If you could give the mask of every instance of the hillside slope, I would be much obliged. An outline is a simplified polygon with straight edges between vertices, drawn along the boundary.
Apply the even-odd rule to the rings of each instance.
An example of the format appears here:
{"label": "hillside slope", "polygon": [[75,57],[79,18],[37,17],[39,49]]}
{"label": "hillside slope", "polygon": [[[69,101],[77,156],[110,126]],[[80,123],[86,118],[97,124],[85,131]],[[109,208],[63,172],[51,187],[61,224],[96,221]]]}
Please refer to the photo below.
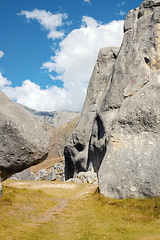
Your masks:
{"label": "hillside slope", "polygon": [[65,111],[53,111],[49,112],[45,111],[37,111],[33,109],[32,109],[20,104],[17,105],[19,105],[23,108],[24,108],[29,112],[35,117],[39,120],[55,127],[55,128],[60,126],[68,122],[69,122],[75,118],[81,115],[77,112]]}
{"label": "hillside slope", "polygon": [[60,126],[56,128],[55,128],[52,126],[45,124],[47,123],[41,123],[43,124],[43,128],[47,131],[50,138],[49,142],[50,146],[50,150],[47,159],[41,163],[30,168],[32,172],[36,173],[37,172],[41,169],[45,168],[47,169],[51,167],[57,162],[59,162],[64,159],[64,147],[66,143],[67,140],[73,131],[79,119],[79,117],[76,117],[71,121]]}

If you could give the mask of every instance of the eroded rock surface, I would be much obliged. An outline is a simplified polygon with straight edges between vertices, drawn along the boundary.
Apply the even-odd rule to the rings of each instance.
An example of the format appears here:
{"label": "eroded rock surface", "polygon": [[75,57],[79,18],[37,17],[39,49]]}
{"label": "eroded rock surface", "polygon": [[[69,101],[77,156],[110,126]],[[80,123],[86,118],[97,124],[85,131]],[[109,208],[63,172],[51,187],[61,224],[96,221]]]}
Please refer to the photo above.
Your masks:
{"label": "eroded rock surface", "polygon": [[[68,140],[64,151],[65,153],[65,164],[66,162],[65,171],[66,179],[75,177],[77,173],[88,170],[93,170],[93,167],[97,173],[100,162],[103,157],[105,150],[105,131],[102,120],[99,115],[99,103],[103,100],[104,96],[105,89],[108,89],[111,79],[113,72],[113,68],[117,55],[119,48],[104,48],[100,50],[98,58],[90,80],[87,95],[82,114],[74,131],[72,135]],[[95,144],[95,137],[97,140],[97,136],[100,141],[98,144],[97,149],[92,149],[91,145]],[[99,145],[101,146],[102,151],[99,152]],[[91,155],[94,155],[94,162]],[[93,152],[96,151],[96,153]]]}
{"label": "eroded rock surface", "polygon": [[48,154],[49,150],[48,137],[42,128],[39,122],[32,117],[27,111],[21,108],[16,104],[9,99],[4,93],[0,92],[0,178],[2,181],[8,178],[15,173],[19,172],[31,166],[32,165],[37,164],[45,159]]}
{"label": "eroded rock surface", "polygon": [[[104,196],[112,198],[149,197],[160,196],[160,59],[160,1],[155,1],[146,0],[141,4],[139,8],[132,10],[127,15],[124,26],[124,38],[119,53],[115,54],[115,58],[109,73],[107,61],[104,65],[104,69],[108,72],[110,77],[104,89],[98,93],[93,94],[98,101],[95,110],[94,97],[91,98],[89,94],[92,84],[89,85],[82,116],[73,134],[69,140],[65,149],[66,163],[66,176],[70,177],[81,170],[87,171],[92,168],[98,173],[100,191]],[[91,79],[98,83],[99,80],[94,71]],[[76,146],[82,146],[79,151],[75,150]],[[87,138],[82,137],[87,133]],[[103,75],[103,71],[99,73]]]}

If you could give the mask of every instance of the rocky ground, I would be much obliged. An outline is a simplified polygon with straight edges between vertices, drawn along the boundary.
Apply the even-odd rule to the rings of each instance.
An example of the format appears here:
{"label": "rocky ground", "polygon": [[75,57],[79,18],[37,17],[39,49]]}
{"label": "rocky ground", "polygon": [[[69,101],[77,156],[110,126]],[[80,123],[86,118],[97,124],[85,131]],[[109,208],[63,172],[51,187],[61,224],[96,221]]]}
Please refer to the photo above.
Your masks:
{"label": "rocky ground", "polygon": [[[29,180],[42,181],[40,180],[49,181],[53,181],[60,180],[61,182],[65,182],[65,161],[64,159],[59,162],[56,163],[49,168],[47,169],[45,168],[41,169],[37,172],[33,173],[29,168],[13,175],[8,179],[10,180]],[[94,184],[98,184],[97,174],[96,173],[91,171],[86,171],[88,172],[80,172],[73,178],[68,179],[66,182],[87,183]]]}

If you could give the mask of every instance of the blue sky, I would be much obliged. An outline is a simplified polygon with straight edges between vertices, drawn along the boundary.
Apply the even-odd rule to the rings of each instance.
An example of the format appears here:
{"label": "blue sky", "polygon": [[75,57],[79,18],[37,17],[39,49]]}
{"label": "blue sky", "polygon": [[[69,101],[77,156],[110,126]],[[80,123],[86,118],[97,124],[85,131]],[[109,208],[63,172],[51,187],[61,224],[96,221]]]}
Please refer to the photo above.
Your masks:
{"label": "blue sky", "polygon": [[1,5],[0,12],[0,30],[1,34],[0,43],[0,89],[8,95],[13,101],[21,103],[35,109],[48,111],[61,110],[81,111],[84,101],[89,80],[100,48],[110,46],[120,46],[123,36],[123,25],[126,14],[130,9],[138,7],[142,2],[138,0],[131,1],[127,0],[122,1],[90,0],[13,0],[0,0]]}

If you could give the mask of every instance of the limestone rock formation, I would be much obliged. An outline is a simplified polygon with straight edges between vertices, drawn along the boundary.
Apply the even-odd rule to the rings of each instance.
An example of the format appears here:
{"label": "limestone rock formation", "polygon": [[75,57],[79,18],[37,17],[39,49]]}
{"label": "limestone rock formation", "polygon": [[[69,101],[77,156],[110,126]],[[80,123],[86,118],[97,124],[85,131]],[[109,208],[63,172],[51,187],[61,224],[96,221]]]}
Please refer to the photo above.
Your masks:
{"label": "limestone rock formation", "polygon": [[0,178],[2,181],[8,178],[15,173],[19,172],[30,166],[38,163],[44,160],[48,154],[49,150],[48,137],[42,128],[39,122],[32,117],[27,111],[21,108],[16,104],[9,99],[4,93],[0,92]]}
{"label": "limestone rock formation", "polygon": [[[68,178],[78,173],[82,168],[86,171],[92,167],[98,174],[100,191],[104,196],[112,198],[149,197],[160,196],[160,59],[160,1],[156,0],[145,0],[138,8],[130,11],[126,18],[124,26],[124,38],[119,52],[113,63],[112,70],[108,72],[108,61],[106,64],[106,69],[110,76],[108,83],[103,92],[100,92],[99,99],[97,104],[96,113],[92,119],[89,126],[86,124],[81,125],[92,111],[95,111],[94,97],[97,99],[96,95],[92,98],[87,94],[82,116],[77,127],[69,140],[65,149],[66,167],[66,175]],[[99,80],[93,71],[97,85]],[[90,92],[91,84],[89,84],[88,93]],[[75,150],[77,145],[81,151]],[[88,138],[85,138],[86,130]],[[103,75],[103,71],[98,74]],[[91,102],[86,99],[89,98]],[[86,152],[83,150],[87,148]]]}
{"label": "limestone rock formation", "polygon": [[[76,174],[87,170],[91,170],[94,168],[97,173],[98,167],[99,166],[105,152],[105,146],[104,127],[102,122],[98,114],[99,110],[99,103],[103,100],[104,96],[105,89],[107,89],[110,83],[113,72],[113,68],[117,55],[119,48],[104,48],[100,50],[98,58],[90,80],[86,98],[82,113],[80,118],[74,131],[72,135],[68,140],[64,150],[65,158],[65,164],[66,162],[65,171],[66,179],[76,177]],[[96,153],[90,154],[95,156],[91,159],[89,152],[91,151],[91,145],[97,137],[97,131],[98,133],[98,138],[101,138],[101,146],[101,151],[99,151],[99,146],[95,149]],[[96,160],[91,161],[94,157]]]}

